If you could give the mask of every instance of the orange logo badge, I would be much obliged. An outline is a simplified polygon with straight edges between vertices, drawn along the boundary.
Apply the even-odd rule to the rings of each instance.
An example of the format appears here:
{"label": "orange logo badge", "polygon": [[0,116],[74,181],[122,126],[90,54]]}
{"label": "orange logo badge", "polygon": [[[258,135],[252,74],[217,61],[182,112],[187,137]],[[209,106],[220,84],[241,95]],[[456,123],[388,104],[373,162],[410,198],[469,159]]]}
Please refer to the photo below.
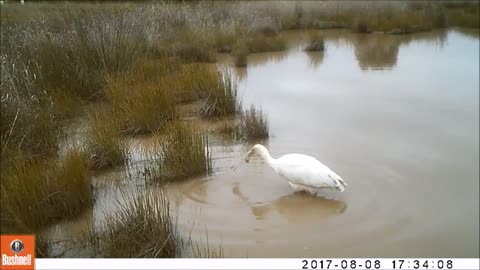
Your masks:
{"label": "orange logo badge", "polygon": [[35,239],[34,235],[1,235],[1,241],[0,239],[1,249],[1,270],[34,270],[35,254]]}

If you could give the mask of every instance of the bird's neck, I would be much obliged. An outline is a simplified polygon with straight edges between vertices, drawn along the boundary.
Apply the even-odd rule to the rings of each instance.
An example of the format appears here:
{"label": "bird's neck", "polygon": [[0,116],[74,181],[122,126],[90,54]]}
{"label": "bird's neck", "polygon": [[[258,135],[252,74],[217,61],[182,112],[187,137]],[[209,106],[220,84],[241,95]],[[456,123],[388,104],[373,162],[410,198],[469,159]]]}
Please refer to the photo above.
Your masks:
{"label": "bird's neck", "polygon": [[272,157],[269,153],[267,149],[261,149],[263,150],[258,151],[258,153],[270,166],[274,168],[275,167],[275,163],[276,159]]}

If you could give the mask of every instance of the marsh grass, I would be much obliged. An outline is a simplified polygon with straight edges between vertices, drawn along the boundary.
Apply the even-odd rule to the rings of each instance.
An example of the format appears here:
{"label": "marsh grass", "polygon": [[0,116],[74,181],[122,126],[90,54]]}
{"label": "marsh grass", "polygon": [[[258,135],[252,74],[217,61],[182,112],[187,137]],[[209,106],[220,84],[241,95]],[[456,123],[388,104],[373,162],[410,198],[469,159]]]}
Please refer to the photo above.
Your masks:
{"label": "marsh grass", "polygon": [[227,121],[221,124],[214,130],[215,132],[220,134],[225,135],[229,138],[236,140],[242,140],[246,139],[245,133],[243,128],[242,130],[242,127],[241,122],[234,119],[234,121]]}
{"label": "marsh grass", "polygon": [[82,60],[85,67],[91,68],[99,72],[106,72],[110,73],[123,71],[129,68],[138,59],[146,53],[147,47],[146,26],[144,22],[135,18],[138,14],[133,9],[115,8],[110,12],[105,13],[101,9],[81,10],[78,12],[69,11],[66,15],[72,17],[66,21],[71,23],[67,26],[73,28],[71,40],[76,51]]}
{"label": "marsh grass", "polygon": [[238,39],[238,34],[236,33],[224,33],[220,31],[218,31],[214,34],[213,39],[214,39],[213,44],[214,47],[218,53],[231,53],[234,46]]}
{"label": "marsh grass", "polygon": [[192,102],[201,99],[206,98],[212,90],[219,86],[219,74],[208,65],[195,63],[193,64],[188,64],[183,66],[181,72],[174,77],[168,79],[176,82],[171,87],[174,91],[175,97],[178,103]]}
{"label": "marsh grass", "polygon": [[0,128],[1,144],[0,142],[2,162],[6,161],[18,151],[37,158],[50,157],[56,153],[56,148],[57,140],[61,133],[57,128],[58,120],[55,116],[51,100],[46,94],[36,95],[37,91],[35,84],[35,74],[25,65],[18,66],[6,59],[2,59],[1,68],[1,81]]}
{"label": "marsh grass", "polygon": [[67,219],[77,215],[86,208],[92,206],[92,193],[90,183],[91,179],[85,155],[81,152],[73,151],[68,154],[64,160],[49,159],[45,161],[38,161],[26,156],[18,156],[7,164],[2,163],[1,200],[2,209],[1,216],[2,226],[17,228],[26,228],[34,230],[53,223],[59,220]]}
{"label": "marsh grass", "polygon": [[238,46],[232,51],[232,54],[234,58],[234,62],[236,67],[245,67],[247,66],[247,62],[248,50],[245,46],[240,46],[242,45]]}
{"label": "marsh grass", "polygon": [[250,53],[272,52],[285,50],[287,47],[286,40],[279,35],[268,35],[261,33],[253,33],[248,35],[245,39],[245,45]]}
{"label": "marsh grass", "polygon": [[34,54],[35,70],[38,75],[36,82],[38,89],[42,89],[46,91],[50,94],[51,90],[55,90],[57,95],[60,90],[64,96],[74,97],[78,97],[84,100],[94,99],[98,91],[101,87],[101,83],[97,72],[93,71],[91,66],[87,66],[78,56],[78,50],[70,45],[66,44],[62,44],[62,41],[55,39],[46,39],[39,44]]}
{"label": "marsh grass", "polygon": [[106,257],[115,258],[174,258],[178,256],[178,238],[172,218],[170,215],[170,208],[169,203],[163,192],[148,192],[135,197],[132,195],[126,197],[126,203],[120,204],[120,210],[106,219],[105,229],[105,233],[99,236],[99,243],[101,254]]}
{"label": "marsh grass", "polygon": [[109,83],[106,89],[106,96],[112,110],[114,116],[119,119],[122,133],[131,134],[138,134],[154,132],[163,129],[168,122],[175,118],[175,99],[171,87],[174,81],[159,77],[159,79],[139,81],[130,79],[128,73],[108,79]]}
{"label": "marsh grass", "polygon": [[186,64],[181,64],[178,58],[169,58],[139,61],[130,71],[106,76],[108,85],[105,90],[106,98],[115,118],[119,119],[122,133],[134,135],[162,131],[169,122],[177,118],[176,107],[177,103],[191,102],[205,98],[222,86],[220,74],[208,65],[196,63]]}
{"label": "marsh grass", "polygon": [[176,55],[186,62],[201,62],[212,63],[216,61],[216,58],[212,48],[204,44],[200,43],[190,43],[184,42],[186,43],[179,43],[175,45],[175,55]]}
{"label": "marsh grass", "polygon": [[[446,16],[445,20],[449,26],[463,27],[476,28],[480,28],[480,8],[477,1],[477,5],[471,4],[472,5],[456,6],[454,5],[446,8]],[[439,20],[442,21],[441,17]]]}
{"label": "marsh grass", "polygon": [[128,71],[120,75],[126,77],[131,82],[136,81],[157,81],[163,76],[174,74],[178,73],[182,71],[182,64],[181,60],[177,57],[157,57],[146,55],[146,56],[139,58]]}
{"label": "marsh grass", "polygon": [[126,147],[122,139],[119,135],[119,123],[113,118],[112,111],[107,107],[102,108],[100,103],[98,107],[91,110],[88,115],[89,125],[89,130],[87,136],[87,142],[86,149],[90,156],[90,160],[89,164],[91,169],[101,169],[110,168],[118,165],[122,165],[127,161],[128,157]]}
{"label": "marsh grass", "polygon": [[250,108],[241,112],[238,117],[235,121],[230,121],[222,123],[215,131],[221,134],[227,135],[237,139],[248,141],[260,139],[264,139],[269,137],[269,127],[268,122],[264,114],[261,109],[257,109],[253,104]]}
{"label": "marsh grass", "polygon": [[207,135],[187,123],[178,122],[171,125],[167,131],[166,139],[156,144],[156,150],[157,154],[160,158],[155,165],[154,172],[152,180],[162,183],[170,181],[180,180],[199,175],[208,173],[212,165],[211,154]]}
{"label": "marsh grass", "polygon": [[241,125],[245,135],[247,139],[261,139],[269,137],[269,129],[268,122],[261,109],[257,109],[253,104],[249,109],[244,112],[241,119]]}
{"label": "marsh grass", "polygon": [[369,23],[365,17],[358,17],[354,19],[351,27],[352,31],[358,33],[368,33],[372,32],[371,28],[372,28],[371,24],[369,24]]}
{"label": "marsh grass", "polygon": [[205,62],[210,63],[216,61],[216,57],[214,52],[214,48],[205,40],[199,36],[199,34],[192,31],[181,28],[178,28],[176,36],[175,41],[172,46],[174,54],[179,57],[185,62]]}
{"label": "marsh grass", "polygon": [[205,117],[221,117],[225,116],[234,115],[239,111],[240,107],[240,103],[237,97],[237,82],[235,78],[228,72],[224,73],[218,71],[218,83],[215,87],[211,88],[208,96],[205,103],[200,112],[201,115]]}
{"label": "marsh grass", "polygon": [[307,51],[321,51],[321,52],[325,50],[325,42],[322,36],[318,35],[311,35],[309,38],[309,43],[304,50]]}
{"label": "marsh grass", "polygon": [[119,211],[114,213],[108,213],[106,220],[99,228],[91,227],[83,237],[83,245],[91,249],[95,257],[120,258],[178,258],[183,257],[206,258],[223,258],[223,252],[221,248],[211,248],[207,240],[206,246],[193,241],[190,236],[181,235],[177,228],[176,219],[172,214],[171,206],[165,192],[161,189],[152,189],[137,195],[122,193],[122,202],[118,202]]}
{"label": "marsh grass", "polygon": [[82,110],[85,103],[86,103],[83,98],[77,95],[73,92],[68,92],[61,89],[52,89],[48,92],[50,97],[52,106],[52,112],[59,121],[71,119],[80,114]]}
{"label": "marsh grass", "polygon": [[478,2],[419,1],[405,2],[396,1],[388,2],[329,2],[315,3],[307,1],[300,1],[295,3],[294,10],[290,16],[281,16],[283,23],[285,29],[303,29],[308,28],[315,29],[338,28],[347,28],[359,33],[382,32],[393,34],[403,34],[422,31],[426,31],[436,28],[442,28],[450,26],[458,26],[478,28]]}

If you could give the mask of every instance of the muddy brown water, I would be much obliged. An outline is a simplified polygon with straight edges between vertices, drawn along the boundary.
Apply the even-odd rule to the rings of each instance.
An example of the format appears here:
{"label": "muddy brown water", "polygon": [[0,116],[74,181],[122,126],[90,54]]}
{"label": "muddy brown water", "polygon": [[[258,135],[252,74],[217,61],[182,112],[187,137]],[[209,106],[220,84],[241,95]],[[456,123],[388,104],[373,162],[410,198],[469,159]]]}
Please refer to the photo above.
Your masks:
{"label": "muddy brown water", "polygon": [[[451,29],[401,36],[389,36],[378,34],[362,35],[336,30],[322,32],[326,41],[326,51],[322,53],[306,53],[302,50],[310,33],[303,31],[285,33],[290,45],[289,51],[249,55],[247,68],[237,70],[240,96],[244,105],[254,104],[262,108],[269,120],[271,138],[263,142],[275,157],[294,152],[308,154],[316,157],[343,177],[349,185],[345,193],[325,192],[319,198],[295,192],[260,159],[254,159],[248,164],[242,163],[235,172],[230,167],[238,162],[251,145],[211,137],[214,165],[211,174],[167,186],[180,232],[190,235],[193,240],[223,248],[224,257],[478,257],[479,250],[479,32]],[[106,213],[115,213],[122,186],[133,192],[143,192],[146,188],[139,183],[126,181],[125,170],[114,170],[95,177],[98,194],[96,205],[77,220],[52,226],[50,233],[53,239],[81,232],[88,224],[100,224]],[[134,163],[140,166],[145,158],[142,148],[148,148],[150,138],[135,138],[130,141]],[[65,256],[83,256],[75,251],[71,251]],[[228,65],[228,56],[223,62]]]}

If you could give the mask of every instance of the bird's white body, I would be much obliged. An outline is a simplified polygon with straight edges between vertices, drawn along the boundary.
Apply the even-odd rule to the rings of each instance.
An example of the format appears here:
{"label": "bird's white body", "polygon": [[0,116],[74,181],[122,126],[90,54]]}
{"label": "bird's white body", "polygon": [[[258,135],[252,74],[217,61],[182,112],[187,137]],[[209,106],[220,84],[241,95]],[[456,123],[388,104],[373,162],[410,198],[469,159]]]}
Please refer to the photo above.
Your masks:
{"label": "bird's white body", "polygon": [[344,191],[347,185],[340,176],[339,176],[329,168],[313,157],[301,154],[287,154],[276,159],[270,156],[269,152],[264,146],[257,144],[249,151],[245,157],[245,159],[248,163],[250,156],[254,153],[256,153],[264,159],[273,169],[276,173],[285,178],[290,186],[295,190],[308,192],[312,194],[317,194],[322,188],[334,188],[342,192]]}

